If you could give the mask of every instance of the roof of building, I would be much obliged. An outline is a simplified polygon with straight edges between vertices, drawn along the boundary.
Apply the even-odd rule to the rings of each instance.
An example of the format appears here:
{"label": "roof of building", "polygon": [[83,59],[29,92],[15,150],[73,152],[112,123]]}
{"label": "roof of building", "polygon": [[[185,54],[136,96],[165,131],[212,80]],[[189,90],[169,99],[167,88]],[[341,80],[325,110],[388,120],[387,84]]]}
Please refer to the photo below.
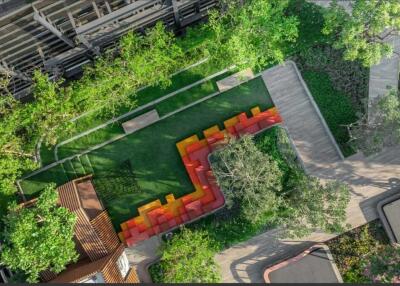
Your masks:
{"label": "roof of building", "polygon": [[390,240],[394,243],[400,243],[400,194],[396,194],[389,197],[379,202],[377,207],[380,218],[388,235]]}
{"label": "roof of building", "polygon": [[325,245],[317,245],[310,248],[298,255],[294,257],[267,268],[264,274],[264,278],[267,283],[338,283],[343,281],[330,253],[329,248]]}

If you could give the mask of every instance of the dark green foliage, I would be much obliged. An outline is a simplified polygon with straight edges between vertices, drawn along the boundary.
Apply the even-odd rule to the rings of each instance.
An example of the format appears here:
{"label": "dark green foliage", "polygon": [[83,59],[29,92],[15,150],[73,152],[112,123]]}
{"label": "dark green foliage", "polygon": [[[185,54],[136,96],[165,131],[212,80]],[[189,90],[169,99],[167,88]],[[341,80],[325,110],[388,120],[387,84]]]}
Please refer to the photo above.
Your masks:
{"label": "dark green foliage", "polygon": [[294,58],[299,68],[303,72],[311,71],[326,74],[328,75],[332,85],[336,90],[341,92],[350,99],[354,107],[357,112],[363,112],[365,107],[365,102],[368,92],[369,69],[365,68],[357,61],[345,61],[342,57],[342,51],[338,50],[335,50],[328,45],[316,45],[309,49],[298,53]]}
{"label": "dark green foliage", "polygon": [[334,89],[327,74],[308,71],[303,72],[303,76],[323,116],[342,151],[345,157],[354,154],[355,152],[349,144],[350,137],[346,126],[357,121],[356,111],[349,98],[344,94]]}
{"label": "dark green foliage", "polygon": [[288,0],[273,1],[255,0],[248,1],[235,0],[221,1],[224,7],[223,11],[211,11],[208,24],[212,37],[208,42],[207,48],[213,60],[220,63],[221,66],[229,66],[233,64],[237,65],[241,69],[248,67],[258,69],[274,63],[282,62],[285,56],[284,51],[287,44],[291,42],[295,42],[297,38],[297,29],[298,21],[296,17],[286,15],[285,11],[288,5]]}
{"label": "dark green foliage", "polygon": [[325,35],[321,32],[323,27],[324,21],[322,12],[323,8],[318,5],[311,3],[305,1],[307,0],[291,0],[287,9],[286,8],[286,13],[290,16],[298,17],[297,18],[299,22],[298,29],[298,36],[296,42],[287,44],[287,49],[286,53],[289,56],[307,51],[313,47],[321,44],[325,44],[330,42],[331,38]]}
{"label": "dark green foliage", "polygon": [[366,262],[365,260],[366,270],[364,271],[364,275],[371,279],[373,282],[388,283],[400,283],[400,245],[391,245],[383,248],[380,252],[373,255]]}
{"label": "dark green foliage", "polygon": [[400,142],[400,93],[396,90],[390,90],[388,93],[375,99],[368,108],[368,114],[366,114],[356,122],[350,126],[349,130],[353,144],[367,156],[379,152],[385,147],[397,146]]}
{"label": "dark green foliage", "polygon": [[218,267],[214,260],[213,242],[209,237],[207,232],[197,230],[193,231],[184,227],[179,233],[174,234],[171,240],[164,245],[160,262],[154,265],[150,268],[150,272],[155,283],[215,283],[221,280]]}
{"label": "dark green foliage", "polygon": [[278,167],[282,173],[281,182],[283,192],[287,191],[289,187],[290,179],[294,176],[299,164],[297,160],[297,155],[292,146],[288,135],[285,129],[276,127],[274,127],[266,132],[256,135],[254,139],[257,147],[264,153],[272,157],[274,161],[278,164]]}
{"label": "dark green foliage", "polygon": [[224,193],[226,205],[228,209],[239,208],[242,216],[249,221],[259,222],[264,219],[267,213],[276,213],[279,209],[281,202],[278,196],[282,189],[281,181],[282,175],[277,163],[267,153],[263,153],[255,144],[251,135],[244,135],[239,140],[233,139],[223,148],[213,153],[211,162],[213,173],[217,180],[218,184]]}
{"label": "dark green foliage", "polygon": [[351,11],[347,11],[336,1],[332,1],[330,8],[325,11],[324,16],[325,21],[323,31],[323,33],[332,35],[336,38],[333,44],[334,48],[344,50],[343,57],[347,60],[360,60],[364,66],[369,67],[379,63],[381,59],[392,55],[393,47],[389,44],[391,36],[397,35],[397,32],[400,28],[400,4],[398,0],[382,0],[378,1],[362,0],[356,0],[351,2]]}
{"label": "dark green foliage", "polygon": [[345,282],[353,283],[370,282],[372,281],[364,276],[365,265],[364,260],[368,260],[373,255],[380,254],[383,248],[389,244],[388,238],[382,226],[379,221],[374,221],[368,224],[352,230],[337,237],[331,240],[327,244],[330,249],[341,274]]}

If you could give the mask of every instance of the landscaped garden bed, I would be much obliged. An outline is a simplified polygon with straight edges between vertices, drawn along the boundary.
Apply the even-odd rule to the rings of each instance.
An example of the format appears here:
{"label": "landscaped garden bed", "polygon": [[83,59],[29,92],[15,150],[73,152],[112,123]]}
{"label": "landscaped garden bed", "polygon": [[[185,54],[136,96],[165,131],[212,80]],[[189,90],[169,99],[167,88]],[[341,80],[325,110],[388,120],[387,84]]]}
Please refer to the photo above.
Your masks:
{"label": "landscaped garden bed", "polygon": [[[262,110],[273,106],[261,77],[251,81],[180,112],[101,148],[91,152],[84,156],[72,160],[77,166],[82,158],[89,161],[95,176],[107,178],[112,182],[116,172],[122,163],[129,160],[140,191],[136,191],[132,185],[132,191],[104,202],[116,227],[122,222],[136,215],[138,207],[159,197],[163,202],[165,195],[172,193],[178,197],[193,191],[193,188],[176,149],[175,143],[193,134],[194,130],[201,131],[217,123],[221,124],[225,120],[246,110],[248,111],[255,106],[259,106]],[[65,170],[69,163],[68,161],[21,182],[22,186],[27,196],[35,196],[44,186],[48,182],[55,181],[59,185],[71,179]],[[74,147],[65,150],[70,154],[76,154],[81,149]],[[76,167],[72,169],[79,175]],[[92,171],[88,166],[86,172]],[[116,184],[121,182],[115,181]]]}
{"label": "landscaped garden bed", "polygon": [[379,219],[352,230],[337,237],[331,240],[326,243],[329,247],[344,281],[348,283],[373,282],[366,275],[366,267],[372,256],[381,254],[384,249],[390,244],[386,233]]}

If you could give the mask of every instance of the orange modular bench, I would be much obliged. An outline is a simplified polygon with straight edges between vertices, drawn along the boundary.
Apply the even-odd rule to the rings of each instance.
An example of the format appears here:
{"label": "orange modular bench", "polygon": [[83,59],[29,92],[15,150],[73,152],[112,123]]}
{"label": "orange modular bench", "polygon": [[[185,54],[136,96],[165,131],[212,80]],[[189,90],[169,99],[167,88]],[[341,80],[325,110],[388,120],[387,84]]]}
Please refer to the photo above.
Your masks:
{"label": "orange modular bench", "polygon": [[166,195],[167,204],[162,205],[159,199],[142,206],[138,209],[139,215],[121,224],[122,231],[119,233],[119,237],[127,246],[131,246],[154,235],[169,231],[180,225],[194,220],[223,206],[225,202],[223,194],[216,182],[216,179],[211,171],[208,159],[209,154],[218,148],[225,145],[228,141],[229,137],[239,137],[244,134],[253,134],[283,121],[275,108],[272,108],[262,112],[258,106],[251,109],[252,117],[248,118],[245,112],[229,119],[224,122],[225,130],[220,130],[217,125],[211,127],[203,131],[204,139],[200,140],[196,134],[177,143],[176,146],[189,176],[194,186],[195,191],[176,199],[173,194]]}

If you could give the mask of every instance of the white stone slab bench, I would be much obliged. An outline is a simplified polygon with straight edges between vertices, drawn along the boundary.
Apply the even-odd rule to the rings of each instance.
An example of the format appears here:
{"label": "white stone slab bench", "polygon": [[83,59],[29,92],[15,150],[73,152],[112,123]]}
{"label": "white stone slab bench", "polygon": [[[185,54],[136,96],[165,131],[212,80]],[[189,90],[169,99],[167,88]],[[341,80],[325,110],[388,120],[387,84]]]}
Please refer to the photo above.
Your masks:
{"label": "white stone slab bench", "polygon": [[219,90],[221,92],[223,92],[239,85],[249,80],[254,78],[254,76],[253,71],[249,68],[244,70],[243,70],[228,77],[216,82]]}
{"label": "white stone slab bench", "polygon": [[156,109],[150,111],[132,119],[121,124],[126,134],[132,133],[141,129],[159,120],[159,115]]}

